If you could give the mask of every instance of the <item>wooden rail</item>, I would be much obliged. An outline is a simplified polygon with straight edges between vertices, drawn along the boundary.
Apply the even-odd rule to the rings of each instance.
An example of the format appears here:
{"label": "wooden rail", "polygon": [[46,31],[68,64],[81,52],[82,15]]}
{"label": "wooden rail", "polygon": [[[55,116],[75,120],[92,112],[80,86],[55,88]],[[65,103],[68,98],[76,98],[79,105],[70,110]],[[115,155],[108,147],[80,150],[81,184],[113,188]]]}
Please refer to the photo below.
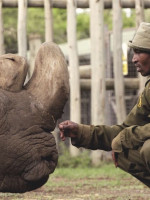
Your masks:
{"label": "wooden rail", "polygon": [[[139,89],[139,79],[137,78],[125,78],[124,80],[124,84],[126,89],[131,89],[135,90]],[[80,84],[82,89],[90,90],[91,88],[91,79],[80,79]],[[114,79],[112,78],[106,78],[106,90],[114,90]]]}
{"label": "wooden rail", "polygon": [[[42,0],[28,0],[28,7],[44,7],[44,1]],[[120,0],[121,2],[122,9],[123,8],[135,8],[135,0]],[[2,0],[3,4],[3,7],[18,7],[18,0]],[[66,8],[67,0],[53,0],[52,3],[53,3],[53,7],[60,8]],[[77,2],[77,7],[80,8],[89,8],[89,0],[76,0]],[[111,9],[112,7],[112,0],[105,0],[104,3],[104,8],[107,9]],[[150,8],[150,1],[148,0],[144,0],[144,8]]]}
{"label": "wooden rail", "polygon": [[[83,65],[85,66],[81,66],[79,67],[80,81],[80,85],[82,89],[87,89],[87,90],[91,89],[91,66],[89,65]],[[124,78],[124,84],[126,89],[131,89],[135,90],[139,89],[139,85],[140,83],[139,78]],[[106,83],[106,90],[114,90],[114,79],[112,78],[107,78],[105,79]]]}

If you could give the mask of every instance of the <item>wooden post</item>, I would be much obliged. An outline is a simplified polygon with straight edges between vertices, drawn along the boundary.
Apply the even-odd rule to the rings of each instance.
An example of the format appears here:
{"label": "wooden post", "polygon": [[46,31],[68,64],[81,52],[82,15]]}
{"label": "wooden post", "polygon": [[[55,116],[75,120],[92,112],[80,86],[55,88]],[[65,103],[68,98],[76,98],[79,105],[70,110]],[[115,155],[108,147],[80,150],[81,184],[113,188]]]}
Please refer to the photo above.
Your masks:
{"label": "wooden post", "polygon": [[144,21],[145,18],[144,13],[144,1],[142,0],[135,0],[135,4],[136,14],[136,27],[138,28],[141,22]]}
{"label": "wooden post", "polygon": [[19,55],[25,57],[26,59],[27,55],[27,39],[26,28],[27,12],[27,0],[19,0],[18,3],[18,53]]}
{"label": "wooden post", "polygon": [[[78,54],[77,47],[76,28],[76,1],[74,0],[68,0],[67,3],[67,30],[68,48],[69,61],[70,71],[70,119],[75,122],[80,123],[80,100],[80,90],[79,71]],[[72,156],[75,156],[79,154],[79,150],[71,145],[70,151]]]}
{"label": "wooden post", "polygon": [[[91,17],[90,23],[91,43],[91,77],[92,75],[91,84],[91,123],[95,125],[104,124],[105,122],[105,69],[104,54],[105,50],[104,45],[104,25],[103,18],[104,2],[103,0],[99,1],[95,0],[90,0],[90,12],[91,14],[90,19]],[[93,164],[97,165],[100,163],[101,159],[101,155],[102,155],[100,151],[92,151],[92,160]]]}
{"label": "wooden post", "polygon": [[[27,0],[18,0],[18,28],[17,32],[18,38],[18,55],[23,56],[23,57],[27,58],[27,33],[26,29],[27,13]],[[26,77],[25,84],[29,79],[29,74],[28,72]]]}
{"label": "wooden post", "polygon": [[40,35],[31,35],[29,38],[29,48],[30,52],[29,59],[29,78],[31,78],[34,68],[35,62],[35,58],[38,50],[42,42],[41,43],[41,39]]}
{"label": "wooden post", "polygon": [[103,13],[103,0],[99,1],[95,0],[91,0],[90,2],[91,16],[90,30],[91,36],[91,67],[92,83],[91,87],[92,89],[91,93],[92,99],[91,98],[92,103],[91,108],[92,120],[92,124],[104,124],[105,122],[105,73],[104,52],[104,34]]}
{"label": "wooden post", "polygon": [[114,69],[115,87],[116,105],[117,124],[118,123],[122,123],[126,116],[125,102],[124,91],[123,71],[122,66],[122,13],[121,2],[120,0],[116,0],[114,1],[113,2],[113,61]]}
{"label": "wooden post", "polygon": [[[144,1],[142,0],[135,0],[136,17],[136,28],[138,28],[141,22],[145,20],[144,11]],[[147,79],[146,77],[143,77],[140,73],[138,74],[140,82],[139,89],[139,93],[141,94],[145,86],[145,83]]]}
{"label": "wooden post", "polygon": [[45,17],[45,40],[46,42],[53,41],[53,22],[52,7],[52,0],[44,0]]}
{"label": "wooden post", "polygon": [[3,22],[2,9],[2,0],[0,0],[0,55],[4,54],[4,33]]}

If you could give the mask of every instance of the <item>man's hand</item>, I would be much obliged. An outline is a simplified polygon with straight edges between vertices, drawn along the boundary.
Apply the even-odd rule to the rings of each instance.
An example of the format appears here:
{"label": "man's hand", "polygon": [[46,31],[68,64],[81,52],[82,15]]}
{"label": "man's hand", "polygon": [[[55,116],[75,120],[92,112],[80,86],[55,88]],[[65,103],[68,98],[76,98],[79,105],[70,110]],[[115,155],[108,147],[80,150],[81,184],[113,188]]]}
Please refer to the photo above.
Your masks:
{"label": "man's hand", "polygon": [[67,138],[65,137],[76,138],[77,136],[77,134],[79,130],[79,127],[77,123],[67,120],[68,121],[65,121],[59,124],[60,134],[59,132],[61,140],[63,141]]}

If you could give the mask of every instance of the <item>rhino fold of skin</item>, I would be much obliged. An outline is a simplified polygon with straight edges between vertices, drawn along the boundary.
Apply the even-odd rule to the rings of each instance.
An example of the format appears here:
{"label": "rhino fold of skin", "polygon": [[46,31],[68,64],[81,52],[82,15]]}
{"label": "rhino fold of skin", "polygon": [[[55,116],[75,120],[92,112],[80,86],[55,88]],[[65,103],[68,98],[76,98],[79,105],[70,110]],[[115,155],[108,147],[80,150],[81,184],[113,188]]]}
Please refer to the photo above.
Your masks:
{"label": "rhino fold of skin", "polygon": [[24,58],[13,54],[6,54],[0,57],[0,192],[20,193],[33,190],[45,184],[49,177],[49,174],[53,173],[57,164],[58,156],[55,140],[51,132],[56,126],[57,120],[61,117],[65,103],[68,99],[69,91],[69,78],[67,66],[64,56],[58,46],[53,43],[50,42],[42,44],[36,56],[35,63],[35,68],[32,76],[28,83],[24,86],[23,85],[27,72],[27,64]]}

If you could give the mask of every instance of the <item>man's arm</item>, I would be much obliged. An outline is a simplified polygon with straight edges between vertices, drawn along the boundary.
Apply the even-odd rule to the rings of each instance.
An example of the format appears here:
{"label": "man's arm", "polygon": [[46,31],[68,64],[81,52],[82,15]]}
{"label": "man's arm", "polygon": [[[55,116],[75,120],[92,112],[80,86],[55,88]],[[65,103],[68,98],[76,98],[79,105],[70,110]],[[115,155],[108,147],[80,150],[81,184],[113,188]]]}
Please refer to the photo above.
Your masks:
{"label": "man's arm", "polygon": [[60,134],[61,139],[64,140],[66,136],[67,137],[70,137],[71,139],[72,144],[77,147],[82,147],[94,150],[99,149],[105,150],[107,151],[111,151],[111,145],[113,138],[125,127],[119,125],[111,126],[102,125],[98,126],[89,125],[77,124],[73,122],[69,121],[66,121],[59,124]]}

